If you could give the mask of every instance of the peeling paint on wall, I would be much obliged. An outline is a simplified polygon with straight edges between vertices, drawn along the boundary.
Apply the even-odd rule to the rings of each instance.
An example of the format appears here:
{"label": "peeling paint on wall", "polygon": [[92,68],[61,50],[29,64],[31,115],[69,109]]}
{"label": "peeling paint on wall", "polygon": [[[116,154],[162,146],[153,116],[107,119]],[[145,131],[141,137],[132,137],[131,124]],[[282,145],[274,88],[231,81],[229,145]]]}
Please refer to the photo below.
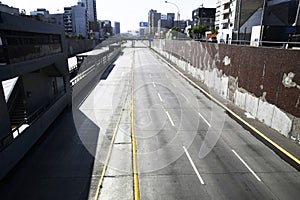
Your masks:
{"label": "peeling paint on wall", "polygon": [[294,82],[293,81],[294,78],[296,74],[292,72],[287,73],[289,74],[284,73],[282,82],[285,87],[287,88],[298,87],[296,88],[300,89],[300,86],[298,85]]}
{"label": "peeling paint on wall", "polygon": [[231,63],[231,58],[230,58],[227,56],[225,56],[223,60],[223,62],[225,66],[229,66]]}

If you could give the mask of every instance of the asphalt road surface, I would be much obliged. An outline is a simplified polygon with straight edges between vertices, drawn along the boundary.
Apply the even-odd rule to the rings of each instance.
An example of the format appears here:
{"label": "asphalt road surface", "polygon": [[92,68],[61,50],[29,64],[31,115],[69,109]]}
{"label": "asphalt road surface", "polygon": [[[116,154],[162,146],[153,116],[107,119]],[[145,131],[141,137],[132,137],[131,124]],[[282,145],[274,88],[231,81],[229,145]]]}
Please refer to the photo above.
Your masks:
{"label": "asphalt road surface", "polygon": [[133,49],[129,41],[122,54],[99,81],[92,91],[74,99],[73,109],[66,110],[28,154],[1,184],[0,199],[133,199],[137,197],[147,200],[174,199],[298,199],[300,195],[300,175],[297,171],[227,115],[225,111],[215,104],[164,63],[141,42],[136,42]]}

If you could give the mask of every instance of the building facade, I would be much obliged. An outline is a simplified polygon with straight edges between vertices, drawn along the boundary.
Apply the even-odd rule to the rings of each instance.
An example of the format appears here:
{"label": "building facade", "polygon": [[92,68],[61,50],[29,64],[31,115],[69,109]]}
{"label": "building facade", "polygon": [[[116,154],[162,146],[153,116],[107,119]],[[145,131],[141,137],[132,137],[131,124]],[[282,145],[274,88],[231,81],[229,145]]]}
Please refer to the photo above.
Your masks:
{"label": "building facade", "polygon": [[83,2],[78,2],[78,5],[74,6],[72,6],[73,28],[73,33],[78,36],[81,35],[85,38],[88,38],[89,25],[88,20],[87,8],[85,3]]}
{"label": "building facade", "polygon": [[32,16],[38,15],[42,15],[46,17],[47,16],[49,16],[49,11],[44,8],[39,8],[35,11],[31,11],[30,14]]}
{"label": "building facade", "polygon": [[208,8],[200,7],[192,11],[192,14],[193,26],[200,25],[205,26],[207,30],[211,30],[215,27],[216,9],[217,8]]}
{"label": "building facade", "polygon": [[149,34],[155,34],[158,30],[158,22],[161,18],[161,13],[158,13],[157,10],[155,10],[151,9],[148,13],[148,22],[149,30]]}
{"label": "building facade", "polygon": [[89,28],[88,18],[86,4],[83,2],[78,2],[78,4],[74,6],[70,7],[65,7],[64,10],[64,14],[63,18],[64,22],[65,32],[71,35],[75,35],[77,36],[81,35],[84,38],[88,38],[88,34]]}
{"label": "building facade", "polygon": [[115,35],[120,34],[120,22],[114,22],[114,33]]}
{"label": "building facade", "polygon": [[87,13],[88,21],[91,22],[96,22],[97,20],[97,15],[96,4],[96,0],[85,0],[85,4],[87,5]]}
{"label": "building facade", "polygon": [[63,18],[64,22],[64,28],[65,32],[72,35],[73,33],[73,16],[72,7],[65,7],[64,10]]}
{"label": "building facade", "polygon": [[7,5],[1,3],[3,2],[0,2],[0,11],[6,13],[17,15],[19,15],[19,10],[18,8],[10,7]]}
{"label": "building facade", "polygon": [[13,15],[1,12],[0,13],[1,18],[0,23],[0,62],[1,66],[0,71],[0,117],[1,121],[0,126],[0,179],[4,177],[9,170],[13,168],[42,135],[50,125],[70,102],[70,92],[69,73],[67,61],[67,46],[63,27],[35,20],[31,18]]}
{"label": "building facade", "polygon": [[222,40],[229,43],[234,40],[240,40],[240,27],[259,9],[263,7],[264,0],[218,0],[216,8],[216,16],[215,25],[219,32],[218,36],[218,40]]}
{"label": "building facade", "polygon": [[100,25],[100,36],[103,38],[107,38],[113,35],[113,28],[110,20],[101,20],[99,21]]}

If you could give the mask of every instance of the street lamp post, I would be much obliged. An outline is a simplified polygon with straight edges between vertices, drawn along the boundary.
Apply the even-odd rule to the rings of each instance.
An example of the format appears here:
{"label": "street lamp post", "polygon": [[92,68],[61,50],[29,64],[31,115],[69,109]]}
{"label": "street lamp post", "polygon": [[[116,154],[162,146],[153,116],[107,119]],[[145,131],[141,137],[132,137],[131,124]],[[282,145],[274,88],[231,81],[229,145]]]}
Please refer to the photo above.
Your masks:
{"label": "street lamp post", "polygon": [[175,7],[176,5],[177,11],[177,19],[179,25],[180,17],[180,11],[178,6],[174,3],[167,1],[164,2],[167,3],[174,5]]}

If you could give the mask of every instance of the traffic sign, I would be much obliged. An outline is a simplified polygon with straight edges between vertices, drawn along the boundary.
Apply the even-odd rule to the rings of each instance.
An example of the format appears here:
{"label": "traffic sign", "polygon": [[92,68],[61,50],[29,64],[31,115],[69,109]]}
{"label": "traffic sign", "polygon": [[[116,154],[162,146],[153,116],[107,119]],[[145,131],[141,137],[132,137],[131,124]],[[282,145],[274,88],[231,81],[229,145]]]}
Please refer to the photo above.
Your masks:
{"label": "traffic sign", "polygon": [[140,22],[140,27],[148,27],[148,22]]}

